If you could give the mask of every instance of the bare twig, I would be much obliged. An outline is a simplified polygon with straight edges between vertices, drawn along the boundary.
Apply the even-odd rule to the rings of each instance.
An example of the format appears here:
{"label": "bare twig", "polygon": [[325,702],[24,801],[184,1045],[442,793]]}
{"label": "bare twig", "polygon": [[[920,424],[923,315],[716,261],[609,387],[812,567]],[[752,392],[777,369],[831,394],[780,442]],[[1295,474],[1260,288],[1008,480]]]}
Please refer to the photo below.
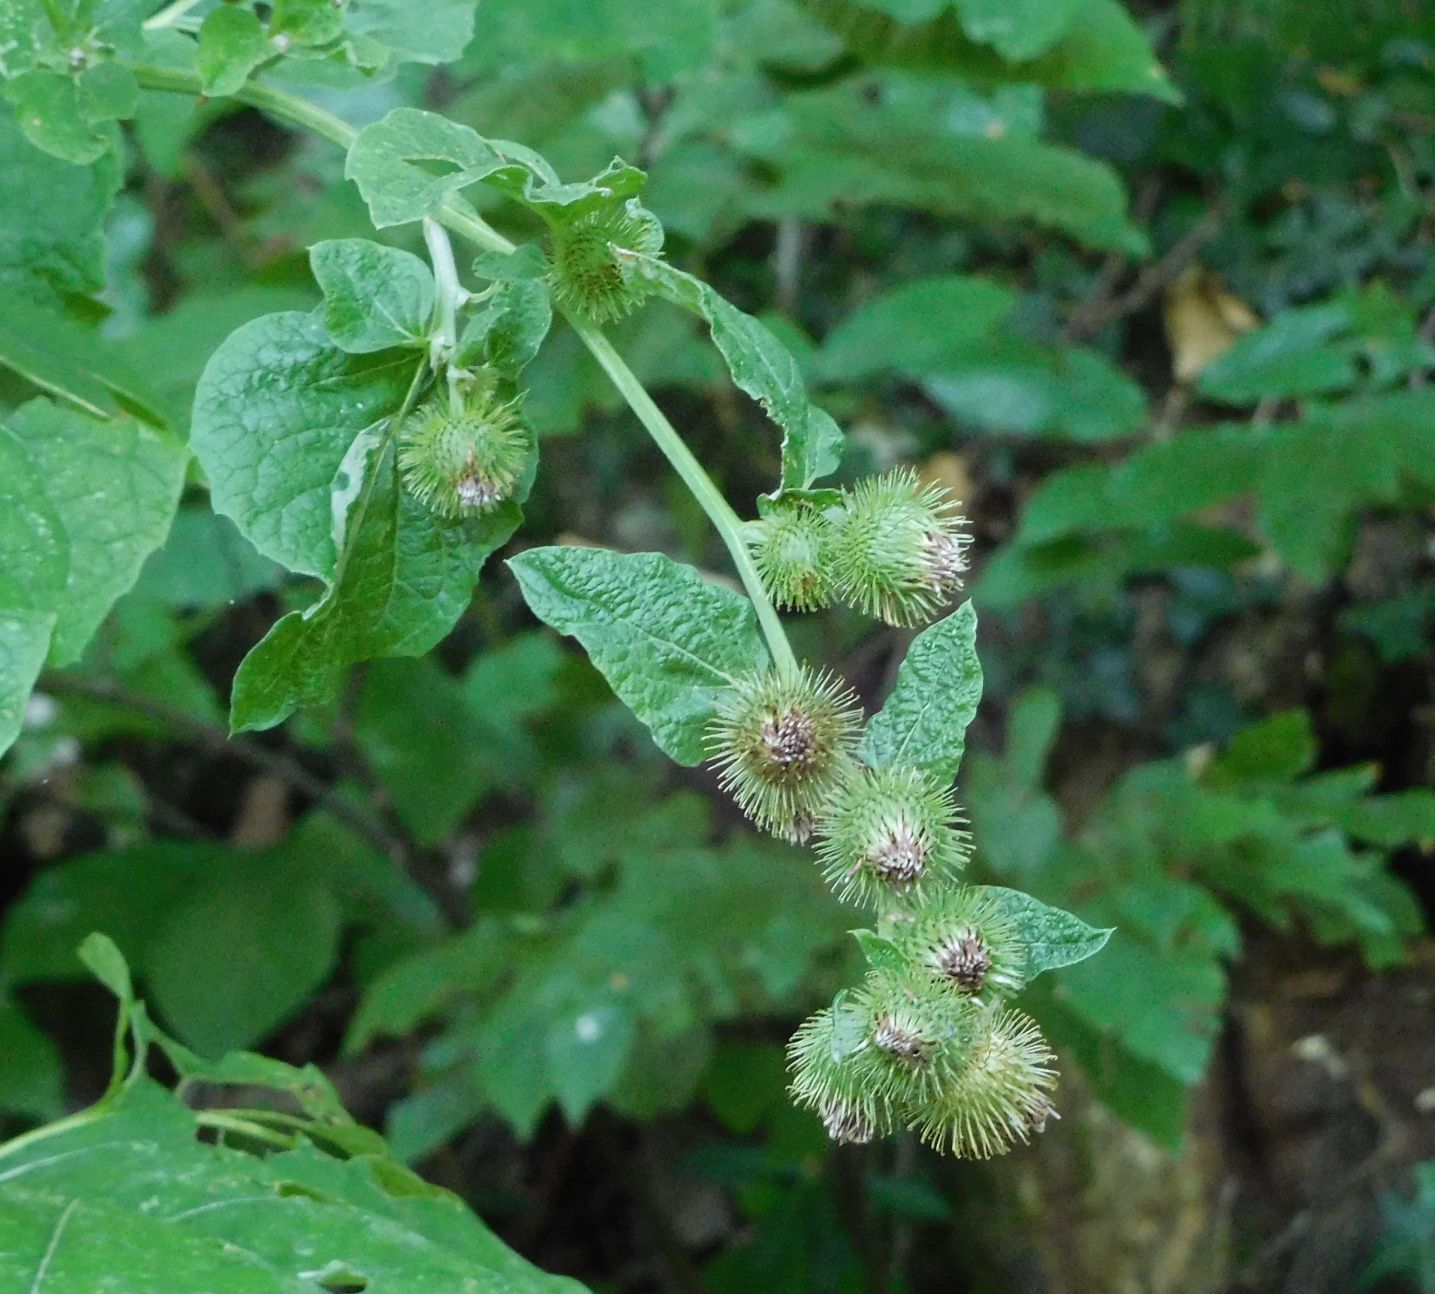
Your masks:
{"label": "bare twig", "polygon": [[[1204,245],[1220,231],[1228,214],[1224,201],[1216,200],[1198,221],[1155,262],[1143,270],[1125,292],[1113,296],[1099,291],[1087,299],[1072,315],[1064,331],[1064,340],[1071,342],[1089,339],[1110,323],[1143,309],[1177,278]],[[1098,277],[1098,285],[1111,261]]]}

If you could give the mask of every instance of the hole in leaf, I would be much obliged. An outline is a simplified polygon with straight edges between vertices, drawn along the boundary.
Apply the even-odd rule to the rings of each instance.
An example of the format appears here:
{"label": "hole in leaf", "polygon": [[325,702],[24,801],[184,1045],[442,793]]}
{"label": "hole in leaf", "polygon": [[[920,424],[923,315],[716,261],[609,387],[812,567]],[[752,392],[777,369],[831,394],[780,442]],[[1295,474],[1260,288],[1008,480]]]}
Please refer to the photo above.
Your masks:
{"label": "hole in leaf", "polygon": [[316,1287],[330,1294],[361,1294],[369,1288],[369,1278],[346,1262],[333,1259],[320,1270],[300,1273],[301,1279],[312,1281]]}
{"label": "hole in leaf", "polygon": [[447,159],[419,157],[409,157],[404,160],[411,166],[434,178],[444,178],[459,173],[463,168],[458,164]]}

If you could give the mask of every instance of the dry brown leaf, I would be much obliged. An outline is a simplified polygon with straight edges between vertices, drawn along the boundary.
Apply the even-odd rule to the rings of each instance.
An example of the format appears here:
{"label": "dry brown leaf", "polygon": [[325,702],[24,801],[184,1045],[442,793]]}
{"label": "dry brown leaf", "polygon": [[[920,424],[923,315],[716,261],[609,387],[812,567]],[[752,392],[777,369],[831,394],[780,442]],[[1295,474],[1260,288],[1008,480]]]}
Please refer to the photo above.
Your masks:
{"label": "dry brown leaf", "polygon": [[1230,348],[1239,336],[1257,326],[1260,320],[1245,304],[1226,290],[1219,280],[1199,267],[1187,269],[1166,293],[1163,308],[1164,323],[1173,363],[1173,374],[1178,381],[1187,382],[1195,378],[1216,358]]}

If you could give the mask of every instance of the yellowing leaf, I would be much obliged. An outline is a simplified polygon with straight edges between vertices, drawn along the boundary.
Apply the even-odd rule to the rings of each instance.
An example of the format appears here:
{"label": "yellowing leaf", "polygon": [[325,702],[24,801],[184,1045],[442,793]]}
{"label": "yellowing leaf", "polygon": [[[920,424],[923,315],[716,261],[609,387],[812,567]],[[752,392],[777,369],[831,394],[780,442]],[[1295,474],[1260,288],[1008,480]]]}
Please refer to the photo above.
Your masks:
{"label": "yellowing leaf", "polygon": [[1166,294],[1163,311],[1166,334],[1172,355],[1173,373],[1177,381],[1186,382],[1195,378],[1215,359],[1229,349],[1240,336],[1258,325],[1259,320],[1246,305],[1227,291],[1219,281],[1199,267],[1190,267]]}

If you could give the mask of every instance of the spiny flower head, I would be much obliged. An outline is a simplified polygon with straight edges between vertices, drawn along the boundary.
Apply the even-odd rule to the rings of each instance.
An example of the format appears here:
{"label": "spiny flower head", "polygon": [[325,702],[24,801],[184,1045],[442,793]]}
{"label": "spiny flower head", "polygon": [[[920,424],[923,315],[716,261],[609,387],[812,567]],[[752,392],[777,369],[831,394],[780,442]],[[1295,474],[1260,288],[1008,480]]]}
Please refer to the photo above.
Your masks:
{"label": "spiny flower head", "polygon": [[662,229],[656,220],[633,200],[620,207],[590,212],[554,230],[549,282],[557,301],[593,322],[604,323],[627,316],[650,294],[646,282],[637,277],[625,253],[656,255],[662,247]]}
{"label": "spiny flower head", "polygon": [[456,412],[438,402],[408,418],[399,434],[398,463],[404,484],[412,496],[434,513],[445,518],[483,514],[512,496],[525,465],[531,445],[530,435],[521,418],[516,400],[504,402],[490,389],[479,388]]}
{"label": "spiny flower head", "polygon": [[893,1124],[891,1103],[878,1083],[873,1082],[864,1052],[869,1048],[865,1018],[855,1006],[838,1001],[833,1007],[821,1010],[803,1022],[788,1045],[789,1070],[793,1073],[789,1091],[796,1104],[816,1111],[833,1142],[863,1144],[891,1130]]}
{"label": "spiny flower head", "polygon": [[1007,1009],[986,1013],[985,1027],[973,1043],[966,1063],[911,1109],[912,1124],[926,1143],[961,1157],[983,1159],[1006,1153],[1017,1142],[1025,1143],[1056,1114],[1052,1099],[1058,1076],[1053,1066],[1055,1058],[1033,1020],[1019,1010]]}
{"label": "spiny flower head", "polygon": [[814,611],[829,605],[833,593],[829,552],[833,529],[832,521],[816,508],[800,504],[775,510],[762,519],[748,524],[745,534],[763,585],[778,606],[801,611]]}
{"label": "spiny flower head", "polygon": [[843,507],[835,512],[832,563],[840,597],[858,610],[896,626],[918,625],[932,618],[957,593],[966,567],[965,550],[970,538],[959,530],[963,522],[946,490],[938,485],[923,486],[912,468],[901,468],[860,482],[846,495]]}
{"label": "spiny flower head", "polygon": [[855,1057],[856,1068],[866,1084],[898,1103],[922,1100],[947,1084],[963,1064],[969,1050],[974,1019],[979,1012],[973,1003],[944,992],[917,968],[899,970],[873,970],[854,1000],[866,1016],[871,1044]]}
{"label": "spiny flower head", "polygon": [[901,939],[901,948],[940,980],[958,992],[980,999],[988,995],[1009,995],[1020,991],[1025,981],[1026,945],[1016,924],[1004,914],[1001,903],[979,887],[964,887],[944,892],[911,923]]}
{"label": "spiny flower head", "polygon": [[724,786],[753,821],[776,834],[799,842],[807,840],[816,819],[851,773],[861,714],[850,691],[832,675],[817,676],[805,668],[796,671],[773,669],[740,681],[720,695],[707,739]]}
{"label": "spiny flower head", "polygon": [[846,781],[817,825],[823,838],[818,848],[826,879],[841,899],[880,907],[894,898],[919,899],[925,883],[948,881],[966,863],[966,834],[957,829],[957,813],[950,789],[942,785],[932,774],[914,767],[867,769]]}

